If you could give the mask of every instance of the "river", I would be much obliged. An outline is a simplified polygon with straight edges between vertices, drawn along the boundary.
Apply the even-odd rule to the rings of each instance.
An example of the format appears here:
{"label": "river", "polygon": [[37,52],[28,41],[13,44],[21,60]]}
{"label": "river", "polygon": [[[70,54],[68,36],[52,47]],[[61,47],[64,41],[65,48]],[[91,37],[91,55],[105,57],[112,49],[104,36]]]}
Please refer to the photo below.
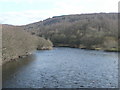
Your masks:
{"label": "river", "polygon": [[19,60],[8,63],[3,66],[3,88],[95,88],[117,88],[118,86],[118,53],[113,52],[109,52],[90,50],[88,50],[73,48],[57,47],[52,50],[43,50],[37,51],[32,55],[25,58],[19,59]]}

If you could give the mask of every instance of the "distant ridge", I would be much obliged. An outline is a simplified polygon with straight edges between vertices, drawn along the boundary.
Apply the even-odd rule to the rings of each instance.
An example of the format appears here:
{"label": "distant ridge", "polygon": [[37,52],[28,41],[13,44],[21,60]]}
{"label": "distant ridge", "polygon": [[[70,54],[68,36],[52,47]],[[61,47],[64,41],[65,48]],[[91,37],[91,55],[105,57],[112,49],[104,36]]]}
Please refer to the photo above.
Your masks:
{"label": "distant ridge", "polygon": [[44,37],[51,40],[55,46],[66,46],[83,48],[90,49],[98,49],[110,51],[117,51],[119,47],[118,46],[118,38],[120,38],[118,30],[118,13],[91,13],[87,14],[75,14],[69,15],[55,16],[51,18],[46,19],[42,21],[33,23],[26,25],[22,26],[22,27],[24,30],[41,37]]}

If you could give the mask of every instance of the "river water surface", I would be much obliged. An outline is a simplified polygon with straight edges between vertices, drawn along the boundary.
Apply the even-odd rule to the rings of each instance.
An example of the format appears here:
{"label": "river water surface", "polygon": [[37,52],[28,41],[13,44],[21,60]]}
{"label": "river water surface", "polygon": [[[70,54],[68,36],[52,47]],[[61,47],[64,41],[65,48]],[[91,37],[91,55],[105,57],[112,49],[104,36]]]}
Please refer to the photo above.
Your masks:
{"label": "river water surface", "polygon": [[107,52],[90,50],[86,50],[74,48],[65,48],[61,47],[57,48],[57,47],[52,50],[44,50],[36,51],[34,54],[23,59],[19,59],[18,61],[11,62],[3,66],[3,88],[94,88],[92,87],[101,88],[117,88],[118,86],[118,54],[113,52]]}

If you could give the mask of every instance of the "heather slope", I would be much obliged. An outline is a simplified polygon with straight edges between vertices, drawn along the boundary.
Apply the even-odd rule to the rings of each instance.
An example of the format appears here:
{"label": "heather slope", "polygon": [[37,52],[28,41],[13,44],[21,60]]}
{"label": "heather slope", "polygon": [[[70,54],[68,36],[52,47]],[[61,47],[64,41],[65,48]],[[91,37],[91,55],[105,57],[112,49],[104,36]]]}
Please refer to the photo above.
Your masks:
{"label": "heather slope", "polygon": [[2,58],[3,62],[3,63],[7,62],[11,60],[13,60],[17,58],[19,58],[23,56],[27,55],[31,53],[39,47],[40,50],[43,46],[46,49],[52,48],[52,43],[50,43],[50,41],[43,39],[45,38],[38,37],[34,35],[29,34],[28,32],[24,31],[19,27],[8,25],[2,25],[2,42],[3,46],[2,48],[3,60]]}

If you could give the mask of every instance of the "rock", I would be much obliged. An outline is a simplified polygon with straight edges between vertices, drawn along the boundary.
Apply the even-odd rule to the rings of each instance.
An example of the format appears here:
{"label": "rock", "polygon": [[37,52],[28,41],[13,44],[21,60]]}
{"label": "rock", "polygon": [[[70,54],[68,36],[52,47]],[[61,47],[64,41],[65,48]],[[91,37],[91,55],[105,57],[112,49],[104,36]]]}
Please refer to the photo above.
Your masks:
{"label": "rock", "polygon": [[82,84],[80,87],[84,87]]}

